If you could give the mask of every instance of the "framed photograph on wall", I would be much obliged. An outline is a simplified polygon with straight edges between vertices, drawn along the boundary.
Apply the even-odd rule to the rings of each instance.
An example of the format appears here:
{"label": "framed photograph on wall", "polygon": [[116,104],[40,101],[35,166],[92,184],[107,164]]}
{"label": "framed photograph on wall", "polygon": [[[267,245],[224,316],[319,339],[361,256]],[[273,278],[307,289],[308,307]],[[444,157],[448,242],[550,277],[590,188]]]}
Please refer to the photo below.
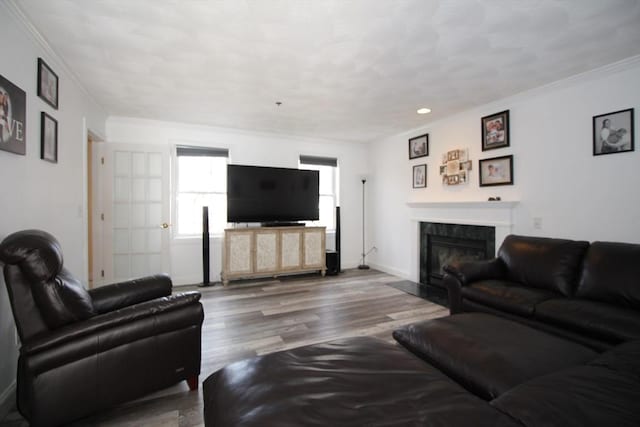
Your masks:
{"label": "framed photograph on wall", "polygon": [[58,123],[55,119],[44,112],[41,112],[41,159],[54,163],[57,163],[58,157]]}
{"label": "framed photograph on wall", "polygon": [[634,108],[627,109],[600,115],[593,117],[593,156],[600,155],[634,151]]}
{"label": "framed photograph on wall", "polygon": [[38,58],[38,76],[37,95],[48,104],[57,110],[58,108],[58,98],[59,80],[57,75],[45,62],[42,58]]}
{"label": "framed photograph on wall", "polygon": [[426,188],[427,184],[427,164],[417,165],[413,166],[413,188]]}
{"label": "framed photograph on wall", "polygon": [[26,155],[26,95],[24,91],[0,75],[0,150],[22,155]]}
{"label": "framed photograph on wall", "polygon": [[486,186],[513,185],[514,181],[513,176],[513,155],[484,159],[479,160],[479,182],[481,187]]}
{"label": "framed photograph on wall", "polygon": [[481,118],[482,136],[482,151],[507,147],[510,145],[509,136],[509,110],[506,110],[492,115],[486,116]]}
{"label": "framed photograph on wall", "polygon": [[409,139],[409,160],[413,159],[428,156],[429,152],[429,146],[428,148],[429,140],[429,135],[425,134],[420,136]]}

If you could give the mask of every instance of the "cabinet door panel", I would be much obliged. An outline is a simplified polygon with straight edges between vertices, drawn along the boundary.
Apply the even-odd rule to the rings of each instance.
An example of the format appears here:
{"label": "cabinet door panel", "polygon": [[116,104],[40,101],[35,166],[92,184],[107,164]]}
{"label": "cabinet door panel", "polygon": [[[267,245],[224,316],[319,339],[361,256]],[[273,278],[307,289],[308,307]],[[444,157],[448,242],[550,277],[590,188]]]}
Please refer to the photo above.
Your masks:
{"label": "cabinet door panel", "polygon": [[281,234],[281,266],[282,270],[288,270],[300,268],[301,264],[301,237],[302,233],[299,231],[283,231]]}
{"label": "cabinet door panel", "polygon": [[227,249],[228,259],[227,257],[228,272],[229,274],[242,273],[251,273],[253,261],[251,243],[252,234],[248,232],[242,233],[229,233],[226,238]]}
{"label": "cabinet door panel", "polygon": [[323,233],[319,230],[312,231],[305,231],[304,236],[304,268],[315,267],[321,267],[324,265],[323,258],[325,255],[323,237]]}
{"label": "cabinet door panel", "polygon": [[273,232],[257,232],[255,236],[256,240],[256,272],[274,272],[278,270],[277,260],[278,248],[277,233]]}

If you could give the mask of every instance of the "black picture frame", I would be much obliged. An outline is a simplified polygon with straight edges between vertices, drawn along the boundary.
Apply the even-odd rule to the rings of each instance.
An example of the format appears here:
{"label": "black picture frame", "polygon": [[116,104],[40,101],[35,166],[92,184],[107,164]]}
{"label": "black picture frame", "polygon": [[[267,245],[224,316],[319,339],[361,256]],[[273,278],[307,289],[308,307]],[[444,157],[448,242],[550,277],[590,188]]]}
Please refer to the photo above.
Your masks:
{"label": "black picture frame", "polygon": [[38,58],[38,72],[37,95],[44,101],[52,107],[57,110],[59,103],[59,80],[58,76],[48,65],[42,58]]}
{"label": "black picture frame", "polygon": [[503,156],[484,159],[479,160],[479,186],[482,187],[491,186],[510,185],[514,185],[513,162],[513,155],[506,155],[508,156]]}
{"label": "black picture frame", "polygon": [[26,155],[26,134],[27,130],[26,111],[26,92],[1,75],[0,76],[0,151],[4,151],[20,155]]}
{"label": "black picture frame", "polygon": [[409,160],[429,156],[429,133],[412,138],[408,140]]}
{"label": "black picture frame", "polygon": [[41,112],[41,159],[53,163],[58,163],[58,122],[51,116],[45,112]]}
{"label": "black picture frame", "polygon": [[634,152],[634,107],[629,109],[621,110],[595,116],[592,119],[593,141],[593,154],[594,156],[627,152]]}
{"label": "black picture frame", "polygon": [[505,110],[491,115],[482,117],[481,121],[482,151],[486,151],[496,149],[508,147],[510,146],[509,115],[509,110]]}
{"label": "black picture frame", "polygon": [[412,173],[413,181],[413,188],[427,188],[427,164],[422,164],[413,166],[413,175]]}

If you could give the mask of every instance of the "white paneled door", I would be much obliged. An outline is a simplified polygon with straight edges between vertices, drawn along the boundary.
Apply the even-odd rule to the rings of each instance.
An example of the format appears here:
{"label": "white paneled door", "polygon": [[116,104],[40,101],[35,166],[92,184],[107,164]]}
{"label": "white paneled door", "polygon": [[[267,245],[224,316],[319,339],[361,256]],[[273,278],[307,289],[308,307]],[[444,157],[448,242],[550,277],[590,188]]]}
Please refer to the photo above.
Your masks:
{"label": "white paneled door", "polygon": [[105,232],[105,283],[165,272],[170,274],[169,241],[170,237],[169,180],[169,157],[168,148],[157,146],[114,144],[106,143],[104,168],[106,189],[104,206],[106,207],[104,228]]}

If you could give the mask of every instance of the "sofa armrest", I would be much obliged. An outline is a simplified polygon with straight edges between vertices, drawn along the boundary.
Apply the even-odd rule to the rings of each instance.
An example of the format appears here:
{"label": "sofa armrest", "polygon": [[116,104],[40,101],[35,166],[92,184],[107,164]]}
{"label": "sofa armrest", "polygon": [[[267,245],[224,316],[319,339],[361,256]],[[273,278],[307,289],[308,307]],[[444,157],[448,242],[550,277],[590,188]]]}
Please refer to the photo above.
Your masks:
{"label": "sofa armrest", "polygon": [[[40,334],[27,342],[21,347],[20,352],[21,356],[28,356],[56,348],[71,342],[80,342],[87,337],[99,337],[101,332],[113,330],[119,327],[136,327],[130,325],[145,319],[185,308],[189,306],[197,306],[202,314],[202,307],[199,301],[201,294],[197,292],[188,292],[155,299],[91,318],[84,321],[74,323],[45,334]],[[186,320],[173,316],[171,325],[159,325],[153,320],[149,325],[155,328],[159,326],[167,330],[177,329],[192,323],[193,319]],[[104,342],[95,344],[100,346],[111,345]]]}
{"label": "sofa armrest", "polygon": [[169,276],[165,274],[160,274],[103,286],[89,291],[95,310],[100,314],[106,313],[136,304],[143,302],[170,295],[172,288],[172,283]]}
{"label": "sofa armrest", "polygon": [[506,268],[503,262],[500,258],[494,258],[494,259],[483,261],[465,261],[455,262],[445,265],[443,268],[445,272],[453,276],[460,282],[462,286],[465,286],[472,282],[489,279],[502,279],[506,272]]}
{"label": "sofa armrest", "polygon": [[506,270],[504,263],[499,257],[488,261],[466,261],[454,262],[443,266],[445,273],[443,281],[448,293],[450,313],[454,314],[462,312],[462,298],[461,289],[468,284],[479,280],[490,279],[500,279],[504,277]]}

